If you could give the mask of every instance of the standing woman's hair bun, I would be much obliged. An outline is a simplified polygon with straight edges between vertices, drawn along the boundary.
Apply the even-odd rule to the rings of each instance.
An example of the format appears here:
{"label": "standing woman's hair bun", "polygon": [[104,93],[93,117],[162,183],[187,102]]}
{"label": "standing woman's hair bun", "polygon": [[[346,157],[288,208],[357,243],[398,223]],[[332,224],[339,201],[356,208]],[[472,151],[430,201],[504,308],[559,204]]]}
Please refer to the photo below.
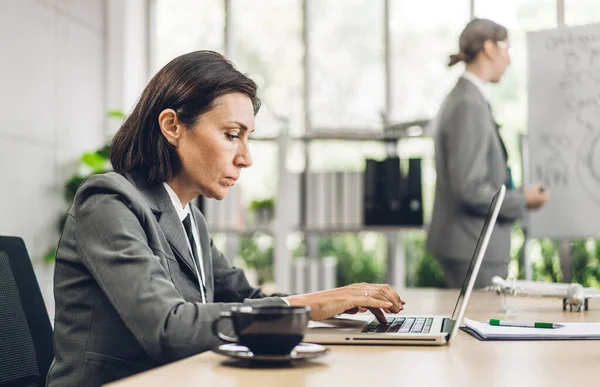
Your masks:
{"label": "standing woman's hair bun", "polygon": [[466,61],[466,56],[464,53],[460,52],[458,54],[454,54],[449,56],[449,60],[448,67],[454,66],[456,64],[461,61]]}

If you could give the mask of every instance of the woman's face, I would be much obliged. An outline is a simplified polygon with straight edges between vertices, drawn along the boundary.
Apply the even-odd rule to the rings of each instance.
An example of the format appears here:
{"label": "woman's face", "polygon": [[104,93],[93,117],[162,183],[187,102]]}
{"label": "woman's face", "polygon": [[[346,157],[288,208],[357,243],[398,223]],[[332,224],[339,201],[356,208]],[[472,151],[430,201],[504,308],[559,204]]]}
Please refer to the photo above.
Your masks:
{"label": "woman's face", "polygon": [[213,109],[203,114],[195,126],[182,130],[180,137],[175,145],[183,168],[177,177],[187,188],[195,193],[219,200],[225,198],[229,188],[235,184],[240,175],[242,168],[247,168],[253,165],[249,147],[248,136],[254,129],[254,109],[251,99],[244,93],[231,93],[222,96],[215,100]]}
{"label": "woman's face", "polygon": [[495,49],[492,58],[493,72],[491,82],[495,83],[499,82],[507,68],[510,63],[510,43],[507,37],[504,41],[500,41],[495,44]]}

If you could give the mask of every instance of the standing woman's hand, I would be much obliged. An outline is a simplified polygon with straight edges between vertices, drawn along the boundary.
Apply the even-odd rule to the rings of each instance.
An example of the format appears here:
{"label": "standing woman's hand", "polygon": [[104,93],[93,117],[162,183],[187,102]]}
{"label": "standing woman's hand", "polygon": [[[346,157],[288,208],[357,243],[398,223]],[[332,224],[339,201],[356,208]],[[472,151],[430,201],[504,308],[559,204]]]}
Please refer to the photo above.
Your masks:
{"label": "standing woman's hand", "polygon": [[545,204],[549,198],[549,192],[540,182],[530,187],[525,188],[524,191],[526,202],[526,207],[530,209],[535,209],[539,208]]}
{"label": "standing woman's hand", "polygon": [[341,313],[351,313],[362,312],[369,310],[374,314],[381,323],[387,323],[382,309],[388,313],[399,313],[403,308],[404,302],[396,292],[390,285],[384,284],[356,283],[348,286],[301,295],[286,297],[291,306],[310,306],[313,320],[323,320],[334,316]]}

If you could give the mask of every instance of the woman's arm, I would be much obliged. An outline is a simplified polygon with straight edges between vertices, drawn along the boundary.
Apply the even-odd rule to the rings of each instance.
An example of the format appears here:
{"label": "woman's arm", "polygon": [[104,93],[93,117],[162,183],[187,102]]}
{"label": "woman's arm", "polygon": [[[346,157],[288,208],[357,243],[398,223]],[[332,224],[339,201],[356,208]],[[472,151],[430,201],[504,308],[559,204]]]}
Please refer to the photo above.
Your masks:
{"label": "woman's arm", "polygon": [[[450,119],[446,124],[452,130],[445,133],[445,150],[450,187],[465,210],[482,217],[486,217],[492,198],[500,187],[491,183],[489,179],[488,158],[488,144],[492,141],[490,137],[495,134],[486,128],[490,125],[489,113],[486,108],[476,101],[465,99],[456,105]],[[509,191],[506,195],[499,214],[500,219],[507,220],[515,220],[521,218],[525,210],[525,197],[523,193],[515,191]]]}

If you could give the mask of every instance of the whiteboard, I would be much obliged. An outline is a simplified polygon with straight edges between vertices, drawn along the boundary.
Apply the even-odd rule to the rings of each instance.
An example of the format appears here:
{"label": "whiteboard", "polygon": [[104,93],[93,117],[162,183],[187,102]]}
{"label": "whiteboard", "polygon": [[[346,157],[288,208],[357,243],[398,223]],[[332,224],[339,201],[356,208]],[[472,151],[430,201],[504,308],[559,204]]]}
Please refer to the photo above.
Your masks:
{"label": "whiteboard", "polygon": [[557,238],[566,239],[588,237],[600,237],[600,24],[569,28],[564,28],[528,33],[528,93],[529,123],[527,141],[526,182],[542,181],[551,191],[550,200],[539,210],[530,212],[526,220],[527,235],[534,238]]}

